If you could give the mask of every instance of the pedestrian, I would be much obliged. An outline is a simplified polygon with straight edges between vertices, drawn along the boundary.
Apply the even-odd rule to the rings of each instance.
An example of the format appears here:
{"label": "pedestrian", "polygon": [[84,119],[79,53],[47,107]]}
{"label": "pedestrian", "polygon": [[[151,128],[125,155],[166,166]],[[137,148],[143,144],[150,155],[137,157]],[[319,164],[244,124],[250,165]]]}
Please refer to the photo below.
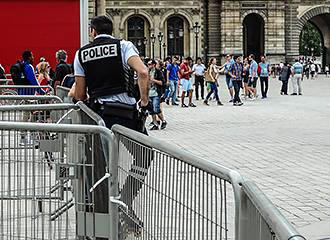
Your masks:
{"label": "pedestrian", "polygon": [[[56,52],[56,59],[57,63],[55,73],[54,79],[54,83],[52,85],[54,88],[55,90],[58,85],[62,85],[65,77],[66,76],[73,73],[71,65],[67,63],[67,57],[68,59],[67,52],[64,50],[60,50]],[[72,87],[73,83],[74,82],[70,83],[66,83],[68,84],[65,86],[71,85]]]}
{"label": "pedestrian", "polygon": [[235,93],[233,101],[233,106],[241,106],[244,104],[241,102],[240,95],[240,91],[242,84],[242,79],[243,67],[239,56],[238,56],[234,58],[235,62],[232,66],[231,69],[231,71],[229,73],[231,77],[231,81],[232,81]]}
{"label": "pedestrian", "polygon": [[246,57],[244,60],[243,73],[243,77],[244,93],[244,98],[247,99],[250,95],[248,84],[249,80],[249,59]]}
{"label": "pedestrian", "polygon": [[217,68],[216,64],[217,62],[216,58],[211,58],[209,61],[208,68],[205,74],[205,79],[210,85],[210,91],[206,97],[205,101],[204,99],[204,104],[209,106],[209,102],[208,104],[209,99],[213,93],[217,101],[217,105],[220,106],[222,106],[223,105],[220,100],[218,95],[217,82]]}
{"label": "pedestrian", "polygon": [[265,56],[261,56],[261,62],[259,63],[260,71],[260,83],[261,87],[262,99],[266,99],[267,97],[268,87],[269,83],[270,69],[269,65],[266,61],[266,57]]}
{"label": "pedestrian", "polygon": [[167,77],[169,84],[170,87],[170,91],[169,95],[166,100],[166,103],[168,106],[171,98],[171,100],[172,105],[179,105],[177,102],[177,93],[178,89],[179,73],[180,69],[178,65],[179,63],[179,61],[177,57],[173,57],[172,62],[172,63],[167,66]]}
{"label": "pedestrian", "polygon": [[286,62],[283,66],[281,70],[280,77],[280,81],[282,81],[282,85],[280,93],[282,95],[288,95],[288,82],[290,77],[291,71],[292,70],[288,67],[288,63]]}
{"label": "pedestrian", "polygon": [[204,64],[203,65],[202,60],[201,58],[197,58],[197,62],[196,63],[193,67],[192,70],[195,76],[195,90],[196,100],[199,100],[199,88],[200,86],[201,99],[204,100],[204,76],[206,68]]}
{"label": "pedestrian", "polygon": [[[167,124],[164,117],[160,107],[161,101],[160,103],[160,98],[162,94],[162,88],[165,83],[163,74],[160,68],[160,66],[159,62],[154,60],[150,60],[148,64],[150,79],[149,97],[150,101],[152,104],[152,110],[150,114],[151,114],[152,118],[152,125],[150,130],[159,130],[159,128],[164,129],[166,128]],[[159,126],[158,121],[157,122],[158,118],[161,122],[161,126]]]}
{"label": "pedestrian", "polygon": [[[41,86],[48,86],[51,81],[51,79],[49,75],[50,67],[49,63],[47,62],[43,62],[39,65],[39,69],[38,82],[40,85]],[[47,88],[43,88],[44,91],[47,91]]]}
{"label": "pedestrian", "polygon": [[[91,43],[84,46],[77,51],[74,61],[74,68],[76,81],[75,92],[75,101],[85,101],[87,97],[87,90],[89,97],[89,107],[103,119],[107,128],[110,129],[113,125],[118,124],[142,133],[147,134],[145,127],[145,118],[138,109],[145,109],[148,105],[148,92],[149,76],[148,69],[141,60],[137,49],[132,42],[117,39],[112,36],[113,25],[111,20],[105,16],[97,16],[91,19],[90,35],[93,40]],[[121,201],[124,201],[127,206],[127,212],[121,212],[120,216],[127,225],[128,232],[140,233],[144,225],[137,217],[133,209],[133,201],[143,185],[147,170],[151,163],[152,159],[152,155],[147,148],[142,151],[131,153],[134,159],[125,182],[120,191]],[[108,184],[104,183],[94,190],[94,198],[93,212],[102,213],[108,213],[109,194],[108,193]],[[101,158],[96,160],[93,175],[95,179],[100,179],[105,175],[106,165],[106,160]],[[140,101],[137,101],[134,97],[134,79],[132,69],[137,72]],[[132,169],[140,169],[138,173]]]}
{"label": "pedestrian", "polygon": [[[182,63],[180,67],[180,72],[181,78],[180,80],[182,84],[181,106],[183,108],[192,107],[196,107],[196,106],[192,101],[192,97],[193,89],[191,80],[192,70],[189,65],[189,59],[187,58],[185,58]],[[189,103],[187,106],[184,101],[187,93],[189,94]]]}
{"label": "pedestrian", "polygon": [[313,61],[310,66],[311,78],[311,79],[315,79],[316,75],[316,66]]}
{"label": "pedestrian", "polygon": [[233,102],[233,97],[234,93],[233,88],[233,84],[231,80],[231,77],[229,73],[231,69],[231,67],[234,62],[231,56],[232,55],[227,55],[226,58],[226,62],[223,67],[224,67],[224,72],[226,77],[226,81],[227,87],[230,95],[230,99],[229,102]]}
{"label": "pedestrian", "polygon": [[256,88],[258,79],[258,65],[256,61],[255,62],[255,58],[254,54],[251,54],[249,57],[250,62],[249,75],[249,84],[248,82],[249,91],[252,92],[252,98],[255,99],[257,98],[257,92]]}
{"label": "pedestrian", "polygon": [[[32,52],[28,50],[27,50],[22,53],[23,63],[22,61],[23,67],[24,75],[27,81],[27,85],[36,86],[40,86],[40,85],[36,77],[34,69],[32,65],[34,60],[34,58]],[[20,95],[34,95],[35,93],[42,94],[42,95],[46,94],[46,90],[45,92],[44,89],[40,88],[27,88],[25,89],[21,88],[23,89],[18,89],[19,96]]]}
{"label": "pedestrian", "polygon": [[297,95],[297,87],[298,89],[298,94],[301,95],[302,95],[302,85],[303,75],[303,65],[298,61],[300,60],[296,59],[295,62],[292,67],[292,83],[293,93],[290,95]]}
{"label": "pedestrian", "polygon": [[310,64],[308,61],[305,66],[304,72],[304,76],[305,75],[308,80],[310,76]]}
{"label": "pedestrian", "polygon": [[327,65],[326,64],[325,69],[326,77],[329,77],[330,76],[329,73],[329,66]]}

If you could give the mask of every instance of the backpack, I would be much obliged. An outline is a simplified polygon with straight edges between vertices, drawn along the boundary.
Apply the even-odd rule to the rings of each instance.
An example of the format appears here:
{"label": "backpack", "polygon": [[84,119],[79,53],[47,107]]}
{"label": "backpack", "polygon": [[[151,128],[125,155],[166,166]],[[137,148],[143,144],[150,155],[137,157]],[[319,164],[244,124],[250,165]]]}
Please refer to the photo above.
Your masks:
{"label": "backpack", "polygon": [[11,76],[13,81],[15,85],[30,85],[30,83],[26,77],[25,75],[24,68],[24,64],[22,62],[18,61],[17,62],[17,63],[11,66],[10,71]]}
{"label": "backpack", "polygon": [[73,88],[72,87],[75,82],[75,76],[71,74],[69,74],[65,76],[62,83],[62,86],[69,88]]}

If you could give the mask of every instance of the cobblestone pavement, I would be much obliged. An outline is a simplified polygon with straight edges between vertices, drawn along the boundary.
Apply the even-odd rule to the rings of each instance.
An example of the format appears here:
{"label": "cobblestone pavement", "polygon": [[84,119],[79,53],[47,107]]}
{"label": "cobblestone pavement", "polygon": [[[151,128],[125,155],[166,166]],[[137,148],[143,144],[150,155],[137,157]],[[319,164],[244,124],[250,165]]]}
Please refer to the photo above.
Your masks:
{"label": "cobblestone pavement", "polygon": [[[195,101],[199,107],[184,109],[177,107],[165,106],[164,109],[168,123],[167,129],[162,131],[152,131],[151,135],[168,142],[174,143],[180,147],[197,155],[236,170],[255,181],[258,185],[281,211],[298,229],[312,228],[321,222],[330,222],[330,106],[330,78],[320,77],[316,80],[303,80],[303,96],[280,96],[279,91],[281,83],[275,79],[271,79],[269,96],[268,100],[245,101],[243,107],[234,107],[228,103],[229,95],[226,89],[224,79],[220,83],[220,97],[226,106],[216,106],[216,102],[211,102],[209,107],[202,104],[202,101]],[[312,236],[315,240],[325,236],[320,233]]]}

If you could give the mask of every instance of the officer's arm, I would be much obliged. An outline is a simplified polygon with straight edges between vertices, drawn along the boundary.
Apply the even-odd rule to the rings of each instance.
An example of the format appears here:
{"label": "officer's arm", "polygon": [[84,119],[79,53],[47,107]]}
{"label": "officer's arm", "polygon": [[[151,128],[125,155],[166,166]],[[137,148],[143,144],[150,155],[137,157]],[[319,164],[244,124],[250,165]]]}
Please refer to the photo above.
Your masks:
{"label": "officer's arm", "polygon": [[86,100],[87,97],[86,92],[86,84],[85,77],[80,76],[76,76],[75,79],[75,92],[74,96],[75,100],[79,101],[83,101]]}
{"label": "officer's arm", "polygon": [[128,59],[128,65],[137,72],[138,76],[138,83],[140,91],[141,99],[141,105],[143,106],[147,106],[148,104],[148,87],[149,75],[147,67],[144,65],[139,56],[133,56]]}

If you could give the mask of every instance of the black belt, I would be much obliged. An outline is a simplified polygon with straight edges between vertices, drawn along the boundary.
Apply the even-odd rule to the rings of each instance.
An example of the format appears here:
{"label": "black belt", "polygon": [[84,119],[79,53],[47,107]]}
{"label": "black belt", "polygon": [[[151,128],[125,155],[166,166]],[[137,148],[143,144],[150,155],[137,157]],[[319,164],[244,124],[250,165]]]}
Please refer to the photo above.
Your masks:
{"label": "black belt", "polygon": [[95,101],[90,107],[96,112],[100,111],[102,115],[106,116],[110,116],[123,118],[133,120],[133,119],[137,119],[138,113],[138,111],[135,104],[133,105],[117,102],[105,102],[101,104]]}

